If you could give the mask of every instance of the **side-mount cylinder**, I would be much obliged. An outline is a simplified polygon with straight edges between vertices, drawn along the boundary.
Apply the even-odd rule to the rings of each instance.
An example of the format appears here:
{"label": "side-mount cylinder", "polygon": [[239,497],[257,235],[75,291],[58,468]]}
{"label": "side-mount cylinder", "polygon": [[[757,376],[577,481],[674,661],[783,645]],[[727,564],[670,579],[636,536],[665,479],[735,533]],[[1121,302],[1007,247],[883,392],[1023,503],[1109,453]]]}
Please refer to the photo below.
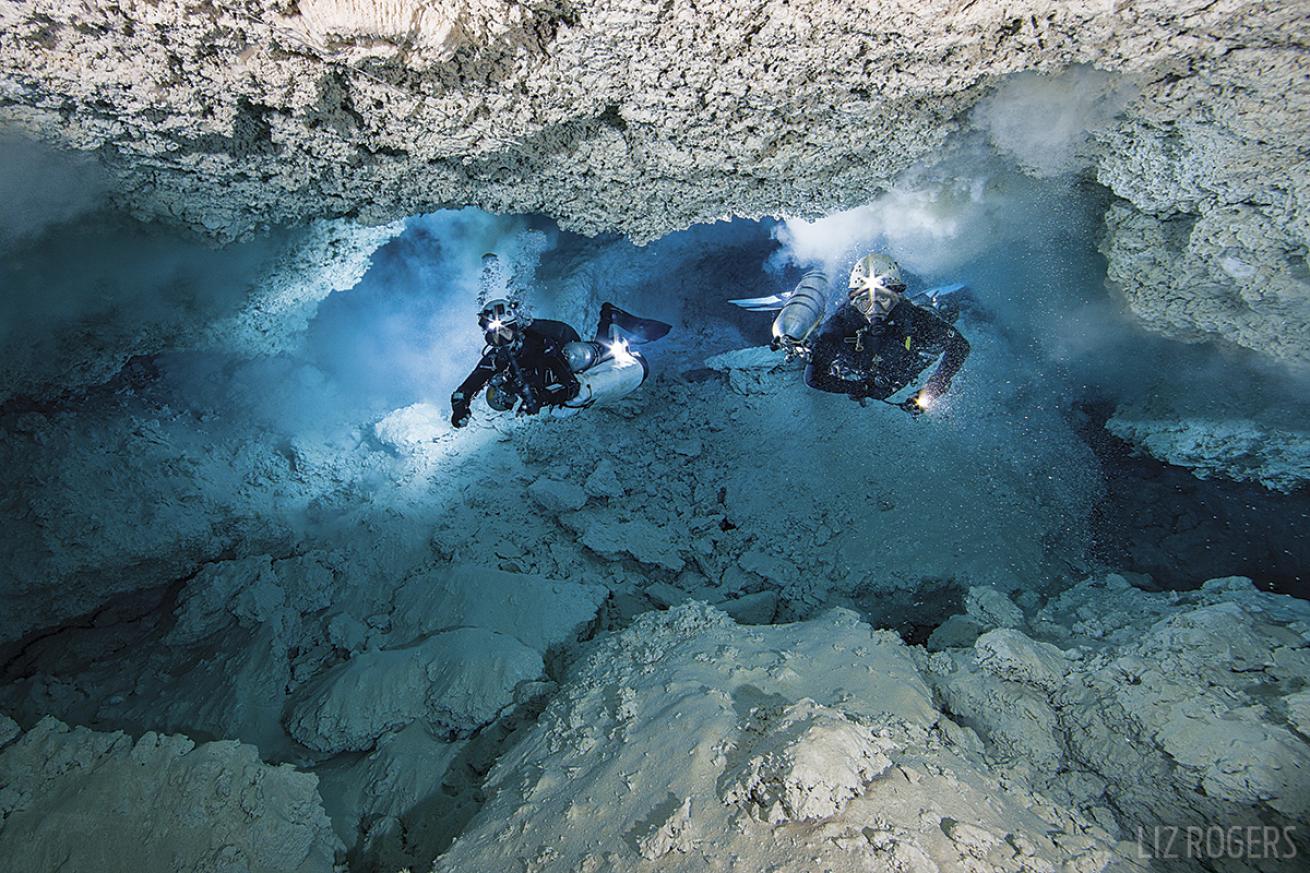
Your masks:
{"label": "side-mount cylinder", "polygon": [[823,271],[813,270],[805,274],[792,292],[774,320],[772,328],[775,346],[785,348],[790,352],[798,347],[804,346],[810,335],[820,324],[827,306],[828,278]]}
{"label": "side-mount cylinder", "polygon": [[551,415],[558,418],[571,416],[590,406],[611,403],[635,391],[645,380],[649,374],[648,364],[640,353],[629,349],[626,342],[620,340],[609,344],[594,341],[571,343],[564,349],[565,356],[580,384],[580,390],[573,399],[551,409]]}

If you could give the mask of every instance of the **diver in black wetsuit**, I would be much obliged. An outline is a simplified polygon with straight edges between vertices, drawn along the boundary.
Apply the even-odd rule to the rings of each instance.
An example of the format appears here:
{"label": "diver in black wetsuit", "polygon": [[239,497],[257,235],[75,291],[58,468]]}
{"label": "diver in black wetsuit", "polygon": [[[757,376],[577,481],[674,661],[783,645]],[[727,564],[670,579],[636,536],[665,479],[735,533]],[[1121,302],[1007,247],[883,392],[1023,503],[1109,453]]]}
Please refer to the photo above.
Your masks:
{"label": "diver in black wetsuit", "polygon": [[[518,414],[537,414],[543,407],[563,405],[577,396],[581,385],[574,372],[585,370],[596,358],[595,342],[583,343],[575,329],[562,321],[529,318],[514,300],[496,299],[487,303],[478,315],[487,345],[477,366],[452,395],[452,426],[464,427],[471,418],[471,402],[486,385],[488,404],[499,411],[508,411],[518,404]],[[595,335],[598,340],[649,342],[664,336],[672,328],[666,323],[632,316],[609,303],[603,303]]]}
{"label": "diver in black wetsuit", "polygon": [[884,400],[911,383],[940,355],[941,363],[922,389],[898,406],[917,416],[943,395],[970,352],[969,344],[950,323],[928,308],[915,305],[903,296],[907,287],[894,260],[883,254],[870,254],[857,263],[851,274],[848,302],[824,323],[812,341],[810,359],[805,375],[806,383],[819,390],[846,394],[859,401],[869,398]]}

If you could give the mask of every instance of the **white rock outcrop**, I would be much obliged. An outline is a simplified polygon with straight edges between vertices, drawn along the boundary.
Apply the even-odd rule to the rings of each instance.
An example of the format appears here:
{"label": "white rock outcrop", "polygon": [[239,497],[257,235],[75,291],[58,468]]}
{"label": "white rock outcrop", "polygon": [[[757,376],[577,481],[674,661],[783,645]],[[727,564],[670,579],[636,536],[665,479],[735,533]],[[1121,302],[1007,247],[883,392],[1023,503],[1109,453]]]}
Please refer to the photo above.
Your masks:
{"label": "white rock outcrop", "polygon": [[433,810],[444,798],[442,787],[459,755],[467,749],[467,741],[447,741],[434,737],[423,725],[415,723],[397,732],[385,735],[367,756],[344,755],[317,769],[324,805],[344,843],[351,847],[355,868],[371,863],[386,870],[421,869],[437,852],[437,842],[455,825]]}
{"label": "white rock outcrop", "polygon": [[514,688],[521,682],[536,680],[544,670],[540,654],[506,636],[474,627],[441,632],[412,647],[363,653],[321,676],[292,707],[286,724],[290,734],[305,746],[320,752],[367,751],[381,735],[420,721],[433,730],[468,733],[493,720],[512,702]]}
{"label": "white rock outcrop", "polygon": [[143,871],[208,873],[242,870],[261,873],[330,873],[344,848],[330,827],[313,775],[261,762],[253,747],[226,740],[197,744],[186,737],[147,733],[135,741],[121,733],[99,733],[46,718],[0,752],[0,854],[6,869],[18,871],[93,870],[108,873],[139,873]]}
{"label": "white rock outcrop", "polygon": [[471,565],[456,565],[414,575],[396,592],[390,638],[399,642],[411,642],[434,632],[462,627],[477,627],[508,636],[543,655],[553,648],[573,643],[587,630],[608,593],[602,586],[577,582],[566,582]]}
{"label": "white rock outcrop", "polygon": [[1171,393],[1157,394],[1146,400],[1121,404],[1105,424],[1111,433],[1164,462],[1192,470],[1199,479],[1217,476],[1240,481],[1252,481],[1277,491],[1290,492],[1310,482],[1310,430],[1300,398],[1276,400],[1261,405],[1242,398],[1184,398]]}
{"label": "white rock outcrop", "polygon": [[890,769],[891,761],[884,752],[893,750],[895,745],[838,712],[806,698],[775,713],[755,712],[756,720],[747,727],[748,734],[760,734],[748,747],[751,756],[730,781],[722,800],[739,805],[758,819],[773,824],[796,821],[817,821],[834,817],[842,811],[850,799],[863,793],[866,785]]}
{"label": "white rock outcrop", "polygon": [[397,591],[390,630],[378,639],[380,648],[359,652],[317,677],[296,695],[290,706],[286,724],[289,735],[313,750],[330,753],[370,750],[381,736],[418,724],[439,735],[464,736],[495,720],[517,702],[516,688],[543,678],[545,657],[552,648],[574,642],[594,618],[606,592],[598,586],[559,582],[483,568],[458,565],[416,575]]}
{"label": "white rock outcrop", "polygon": [[443,872],[504,869],[515,863],[532,872],[589,870],[674,870],[735,869],[851,873],[873,869],[947,870],[1105,869],[1128,858],[1104,830],[1075,811],[988,775],[980,762],[977,737],[939,714],[907,648],[892,633],[875,632],[842,609],[799,624],[745,629],[702,603],[641,616],[623,632],[606,639],[573,669],[537,724],[498,762],[487,778],[488,803],[433,869]]}
{"label": "white rock outcrop", "polygon": [[[1132,825],[1169,821],[1184,826],[1225,822],[1229,826],[1268,824],[1292,825],[1304,820],[1310,795],[1310,746],[1297,726],[1299,694],[1310,675],[1310,605],[1299,599],[1259,592],[1243,578],[1211,580],[1196,592],[1145,593],[1114,575],[1078,585],[1047,604],[1033,621],[1035,640],[1016,630],[995,630],[979,638],[972,650],[958,648],[925,657],[928,676],[949,710],[977,730],[995,767],[1077,807],[1127,839]],[[1248,858],[1252,869],[1281,869],[1277,858],[1268,858],[1268,867]]]}

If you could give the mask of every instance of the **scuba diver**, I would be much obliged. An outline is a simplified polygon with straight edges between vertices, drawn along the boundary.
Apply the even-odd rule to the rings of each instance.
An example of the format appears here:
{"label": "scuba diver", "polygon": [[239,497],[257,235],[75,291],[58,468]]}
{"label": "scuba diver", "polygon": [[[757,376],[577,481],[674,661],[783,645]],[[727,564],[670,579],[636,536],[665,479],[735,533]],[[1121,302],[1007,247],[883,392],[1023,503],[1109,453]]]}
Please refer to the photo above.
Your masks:
{"label": "scuba diver", "polygon": [[[805,383],[818,390],[845,394],[862,403],[871,398],[890,403],[917,417],[945,393],[970,352],[970,345],[951,324],[958,316],[962,285],[948,286],[908,297],[899,266],[886,254],[869,254],[856,263],[850,274],[846,302],[820,326],[826,308],[828,279],[820,270],[807,273],[793,291],[785,295],[731,301],[754,311],[780,310],[774,322],[772,348],[786,351],[788,358],[806,359]],[[902,400],[888,400],[910,386],[940,356],[940,364],[924,385]]]}
{"label": "scuba diver", "polygon": [[470,421],[472,401],[485,385],[487,404],[499,412],[517,408],[517,415],[532,415],[547,407],[555,417],[565,417],[596,404],[616,400],[634,391],[650,372],[643,356],[629,348],[629,344],[650,342],[665,336],[672,327],[662,322],[633,316],[607,302],[602,305],[594,340],[582,341],[574,328],[561,321],[530,318],[516,299],[498,298],[485,303],[478,316],[487,345],[477,366],[451,396],[453,426],[460,429]]}
{"label": "scuba diver", "polygon": [[924,386],[898,405],[915,416],[923,412],[948,390],[951,382],[970,352],[969,344],[950,323],[927,307],[916,305],[906,297],[906,286],[897,263],[885,254],[869,254],[857,262],[850,275],[847,302],[823,324],[813,342],[805,375],[806,384],[819,390],[847,394],[857,401],[866,398],[885,400],[913,382],[939,355],[942,361]]}

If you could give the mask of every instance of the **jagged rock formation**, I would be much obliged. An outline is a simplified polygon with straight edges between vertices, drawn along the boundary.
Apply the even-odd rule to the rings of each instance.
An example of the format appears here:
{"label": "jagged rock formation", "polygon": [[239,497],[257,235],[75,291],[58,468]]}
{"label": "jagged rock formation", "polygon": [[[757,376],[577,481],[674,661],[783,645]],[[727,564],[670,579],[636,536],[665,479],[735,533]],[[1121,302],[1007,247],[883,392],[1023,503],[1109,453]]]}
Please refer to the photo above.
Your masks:
{"label": "jagged rock formation", "polygon": [[1253,481],[1276,491],[1290,492],[1310,482],[1310,428],[1306,424],[1306,408],[1299,398],[1276,397],[1263,400],[1225,394],[1206,397],[1180,396],[1172,392],[1154,392],[1149,398],[1122,404],[1105,425],[1110,432],[1164,462],[1190,469],[1199,478],[1220,476],[1239,481]]}
{"label": "jagged rock formation", "polygon": [[46,718],[0,752],[0,856],[6,869],[33,871],[62,869],[133,873],[146,870],[209,873],[236,870],[267,873],[326,873],[333,870],[343,847],[331,829],[312,775],[261,762],[254,748],[227,740],[198,744],[185,737],[147,733],[135,741],[121,733],[99,733]]}
{"label": "jagged rock formation", "polygon": [[[1168,822],[1177,827],[1295,826],[1305,818],[1310,790],[1310,755],[1298,706],[1310,666],[1306,658],[1310,609],[1302,600],[1257,592],[1245,578],[1211,580],[1195,592],[1146,593],[1114,575],[1082,583],[1046,604],[1023,630],[991,630],[970,647],[955,648],[921,659],[948,712],[977,731],[985,742],[989,765],[1081,810],[1112,831],[1115,820],[1124,828]],[[1244,856],[1245,869],[1288,870],[1287,844],[1281,856]],[[1177,859],[1177,869],[1192,869],[1199,857]]]}
{"label": "jagged rock formation", "polygon": [[[1309,102],[1302,66],[1305,2],[1139,0],[1125,4],[899,2],[877,7],[847,2],[654,5],[633,0],[420,3],[413,0],[259,0],[241,5],[136,2],[91,8],[7,0],[0,7],[1,122],[44,140],[101,155],[119,201],[148,216],[182,222],[224,239],[243,236],[259,225],[347,214],[378,222],[448,204],[477,204],[496,211],[545,212],[584,232],[618,229],[642,240],[719,216],[825,212],[866,202],[909,166],[933,156],[951,133],[975,125],[1035,174],[1057,172],[1091,161],[1097,178],[1126,200],[1108,214],[1110,273],[1146,324],[1188,340],[1216,335],[1285,360],[1306,362],[1310,324],[1305,253],[1310,224],[1303,136]],[[1113,74],[1053,87],[1077,94],[1084,111],[1051,115],[1040,82],[992,92],[1004,76],[1022,71],[1054,73],[1082,63]],[[1015,134],[1010,109],[1040,117],[1040,137]]]}
{"label": "jagged rock formation", "polygon": [[574,670],[533,729],[487,776],[492,797],[471,826],[437,862],[437,872],[500,868],[519,860],[528,871],[629,870],[749,869],[854,871],[868,869],[871,857],[894,869],[950,869],[966,863],[987,870],[1079,863],[1082,869],[1103,869],[1119,852],[1110,834],[1077,813],[1048,803],[1013,784],[1004,787],[979,766],[975,736],[940,715],[907,649],[893,633],[875,632],[843,609],[794,625],[745,629],[714,609],[695,603],[640,617],[627,631],[608,638]]}
{"label": "jagged rock formation", "polygon": [[[517,858],[528,871],[725,869],[813,870],[924,869],[1137,869],[1160,847],[1143,836],[1164,821],[1176,828],[1253,828],[1269,841],[1243,857],[1239,869],[1286,871],[1306,846],[1298,829],[1310,797],[1310,749],[1303,734],[1310,608],[1303,601],[1256,592],[1246,579],[1214,580],[1186,595],[1143,592],[1112,575],[1077,586],[1019,619],[1024,628],[988,628],[976,643],[929,654],[840,610],[797,624],[750,629],[733,625],[719,611],[694,603],[638,618],[626,631],[606,638],[570,673],[534,728],[487,775],[493,797],[435,868],[438,872],[502,868]],[[1210,854],[1151,859],[1151,869],[1193,869]]]}

